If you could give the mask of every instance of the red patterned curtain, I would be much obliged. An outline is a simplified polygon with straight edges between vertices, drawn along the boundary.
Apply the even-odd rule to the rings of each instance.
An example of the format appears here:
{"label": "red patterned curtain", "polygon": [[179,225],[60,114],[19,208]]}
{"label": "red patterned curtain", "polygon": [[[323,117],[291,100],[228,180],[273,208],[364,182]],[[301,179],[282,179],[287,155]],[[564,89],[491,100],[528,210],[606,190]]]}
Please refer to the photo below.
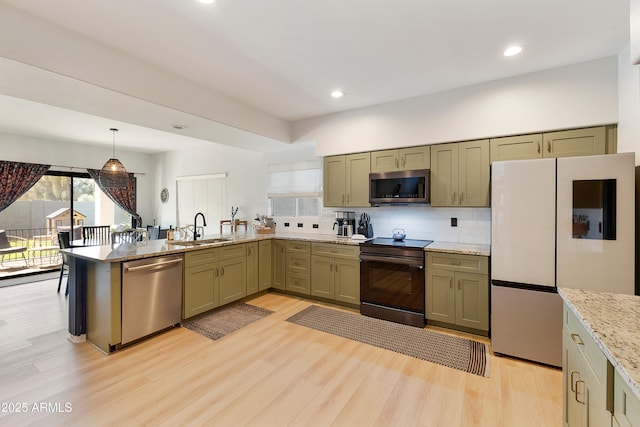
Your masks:
{"label": "red patterned curtain", "polygon": [[100,171],[93,169],[86,169],[91,177],[105,194],[118,206],[126,211],[135,218],[140,218],[136,211],[136,179],[133,173],[129,173],[129,181],[126,188],[104,188],[101,183],[100,178]]}
{"label": "red patterned curtain", "polygon": [[46,165],[5,161],[0,161],[0,211],[4,210],[32,187],[49,169],[51,165]]}

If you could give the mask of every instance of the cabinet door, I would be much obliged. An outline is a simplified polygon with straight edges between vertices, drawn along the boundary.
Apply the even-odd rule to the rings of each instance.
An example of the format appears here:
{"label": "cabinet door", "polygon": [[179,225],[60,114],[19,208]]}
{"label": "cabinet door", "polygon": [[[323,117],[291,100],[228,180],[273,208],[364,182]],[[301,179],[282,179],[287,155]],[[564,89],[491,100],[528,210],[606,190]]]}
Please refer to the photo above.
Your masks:
{"label": "cabinet door", "polygon": [[455,272],[456,294],[455,298],[456,304],[456,324],[462,326],[479,330],[489,331],[489,296],[488,275]]}
{"label": "cabinet door", "polygon": [[574,156],[596,155],[605,154],[606,146],[606,129],[603,125],[602,127],[596,127],[555,132],[543,133],[543,157],[547,157],[552,158]]}
{"label": "cabinet door", "polygon": [[185,268],[184,279],[183,318],[185,319],[212,309],[218,306],[218,285],[216,276],[217,270],[216,264],[206,264]]}
{"label": "cabinet door", "polygon": [[330,156],[324,158],[323,167],[323,192],[324,206],[329,207],[341,207],[345,205],[345,191],[346,187],[345,162],[345,156]]}
{"label": "cabinet door", "polygon": [[441,270],[427,270],[425,274],[426,280],[425,305],[426,309],[425,315],[426,319],[455,324],[455,307],[454,272]]}
{"label": "cabinet door", "polygon": [[272,240],[263,240],[258,243],[259,247],[259,291],[262,291],[271,288],[272,280],[272,264],[273,266],[272,257]]}
{"label": "cabinet door", "polygon": [[246,294],[251,295],[259,291],[259,255],[258,242],[251,242],[246,245],[246,262],[247,260],[246,269]]}
{"label": "cabinet door", "polygon": [[371,153],[371,165],[370,172],[382,172],[397,171],[399,167],[398,154],[398,150],[382,150],[380,151],[376,151]]}
{"label": "cabinet door", "polygon": [[354,207],[369,207],[369,184],[370,162],[370,153],[360,153],[346,156],[346,197],[345,206]]}
{"label": "cabinet door", "polygon": [[614,385],[614,420],[619,426],[630,427],[640,425],[640,402],[633,391],[629,386],[622,378],[616,370],[615,374]]}
{"label": "cabinet door", "polygon": [[489,207],[490,203],[489,191],[490,183],[489,140],[460,142],[458,149],[459,158],[459,191],[458,200],[460,206]]}
{"label": "cabinet door", "polygon": [[335,280],[334,299],[340,301],[353,304],[360,304],[360,262],[357,260],[345,260],[336,258],[334,261],[334,274]]}
{"label": "cabinet door", "polygon": [[272,287],[276,289],[282,290],[286,290],[286,270],[285,247],[285,241],[281,240],[273,240],[272,243],[273,267],[273,272]]}
{"label": "cabinet door", "polygon": [[458,143],[452,143],[450,144],[444,144],[432,145],[431,150],[431,206],[458,206]]}
{"label": "cabinet door", "polygon": [[317,296],[325,298],[334,299],[335,292],[334,289],[334,259],[330,257],[313,255],[311,258],[311,294]]}
{"label": "cabinet door", "polygon": [[418,147],[414,147],[399,149],[398,152],[398,157],[401,170],[411,170],[430,169],[431,162],[430,161],[430,146],[420,146]]}
{"label": "cabinet door", "polygon": [[569,334],[565,329],[563,337],[564,357],[563,377],[564,387],[563,392],[565,405],[564,410],[565,425],[570,427],[587,425],[587,388],[584,362],[582,356],[569,336]]}
{"label": "cabinet door", "polygon": [[219,266],[220,270],[219,279],[219,286],[220,306],[237,300],[246,296],[246,257],[238,258],[220,261]]}
{"label": "cabinet door", "polygon": [[495,161],[517,160],[526,159],[536,159],[542,157],[542,134],[532,134],[528,135],[522,135],[490,139],[490,160],[492,164]]}

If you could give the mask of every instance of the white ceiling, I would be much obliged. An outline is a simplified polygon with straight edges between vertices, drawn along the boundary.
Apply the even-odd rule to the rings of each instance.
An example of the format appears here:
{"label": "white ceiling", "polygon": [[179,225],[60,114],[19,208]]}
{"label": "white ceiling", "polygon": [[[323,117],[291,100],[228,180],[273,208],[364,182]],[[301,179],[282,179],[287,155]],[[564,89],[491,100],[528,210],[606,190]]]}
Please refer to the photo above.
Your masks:
{"label": "white ceiling", "polygon": [[[169,72],[277,117],[292,121],[426,94],[617,54],[629,41],[629,2],[620,0],[385,0],[218,0],[210,6],[191,0],[3,0],[1,2],[60,26]],[[92,127],[99,126],[100,139],[104,139],[104,129],[111,127],[97,118],[68,111],[70,121],[87,123],[77,135],[64,135],[64,125],[55,135],[61,138],[97,141]],[[139,136],[139,143],[130,147],[144,151],[163,151],[177,144],[171,138],[187,138],[168,132],[166,144],[158,143],[157,130],[154,139]],[[47,129],[29,129],[29,122],[16,114],[0,120],[0,129],[13,126],[12,131],[41,135]],[[522,44],[525,50],[521,55],[509,58],[502,57],[502,50],[514,43]],[[347,93],[342,99],[332,99],[329,94],[338,87]],[[0,108],[10,108],[11,97],[0,98]],[[58,123],[65,123],[64,112],[54,111]],[[147,139],[155,141],[150,147],[143,141]]]}

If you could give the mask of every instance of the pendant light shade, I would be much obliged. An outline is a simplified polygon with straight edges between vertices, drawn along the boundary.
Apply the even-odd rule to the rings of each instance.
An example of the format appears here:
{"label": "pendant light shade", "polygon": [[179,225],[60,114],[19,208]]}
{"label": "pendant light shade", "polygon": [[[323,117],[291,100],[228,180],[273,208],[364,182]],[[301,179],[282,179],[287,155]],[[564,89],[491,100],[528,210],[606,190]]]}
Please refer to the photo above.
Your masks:
{"label": "pendant light shade", "polygon": [[108,188],[126,188],[128,184],[129,178],[127,171],[123,165],[115,156],[115,133],[119,130],[114,128],[109,129],[113,134],[113,156],[105,163],[100,172],[100,182],[103,187]]}

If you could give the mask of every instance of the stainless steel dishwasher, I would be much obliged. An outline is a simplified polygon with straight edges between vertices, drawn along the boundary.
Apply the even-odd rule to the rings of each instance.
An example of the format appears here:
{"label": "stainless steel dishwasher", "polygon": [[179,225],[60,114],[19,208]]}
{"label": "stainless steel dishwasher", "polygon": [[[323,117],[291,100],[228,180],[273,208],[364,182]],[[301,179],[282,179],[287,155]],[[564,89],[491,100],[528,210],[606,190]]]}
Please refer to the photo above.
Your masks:
{"label": "stainless steel dishwasher", "polygon": [[168,328],[180,323],[181,319],[181,310],[183,275],[183,255],[171,255],[126,262],[122,263],[122,325],[121,344],[126,344],[158,331]]}

